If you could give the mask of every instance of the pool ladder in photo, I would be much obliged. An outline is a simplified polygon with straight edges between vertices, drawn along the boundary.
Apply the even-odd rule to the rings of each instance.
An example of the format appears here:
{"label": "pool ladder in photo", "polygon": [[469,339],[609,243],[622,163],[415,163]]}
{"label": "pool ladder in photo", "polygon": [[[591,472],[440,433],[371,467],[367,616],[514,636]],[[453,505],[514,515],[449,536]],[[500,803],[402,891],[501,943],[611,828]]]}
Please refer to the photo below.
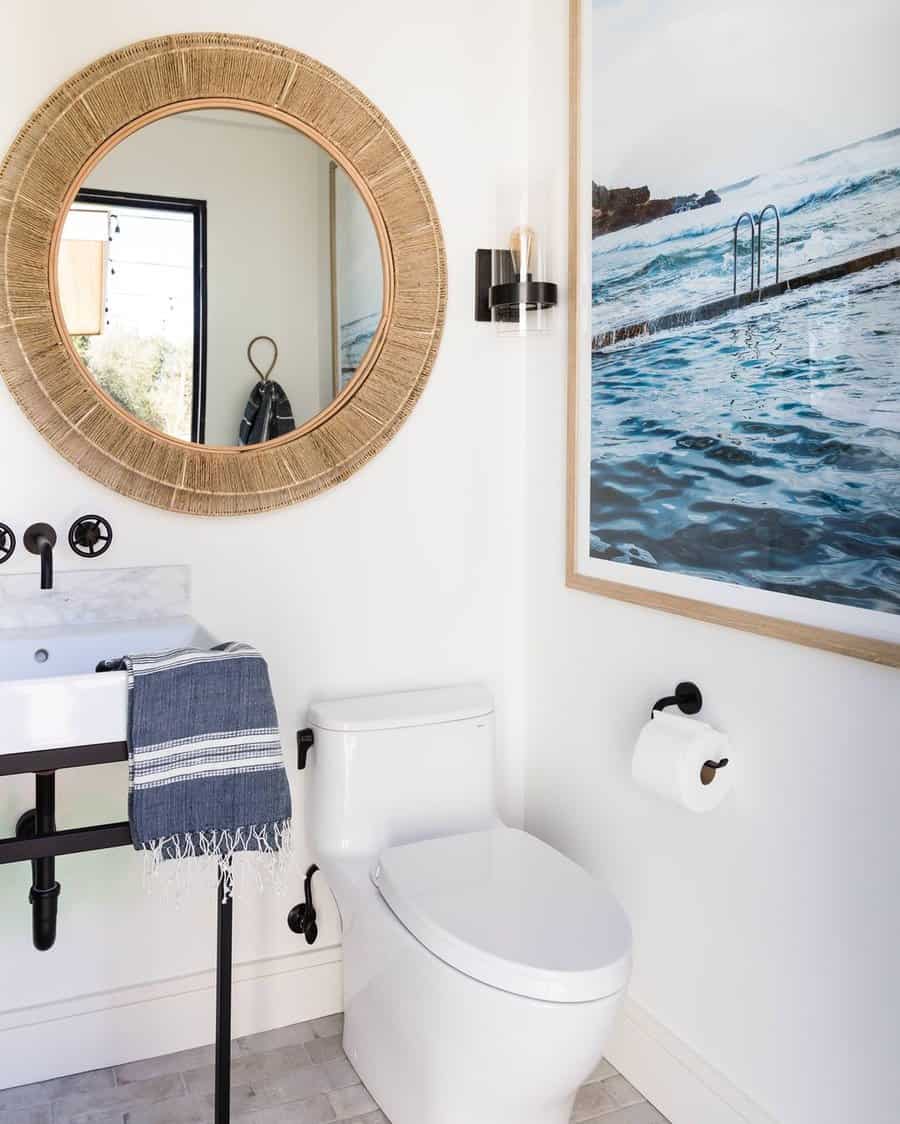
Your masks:
{"label": "pool ladder in photo", "polygon": [[762,235],[763,221],[770,211],[775,218],[776,230],[775,253],[775,284],[780,281],[780,214],[774,203],[767,203],[756,218],[748,210],[739,215],[733,227],[733,292],[736,296],[738,290],[737,265],[738,237],[741,224],[746,220],[750,223],[751,251],[751,263],[750,292],[761,290],[762,246]]}

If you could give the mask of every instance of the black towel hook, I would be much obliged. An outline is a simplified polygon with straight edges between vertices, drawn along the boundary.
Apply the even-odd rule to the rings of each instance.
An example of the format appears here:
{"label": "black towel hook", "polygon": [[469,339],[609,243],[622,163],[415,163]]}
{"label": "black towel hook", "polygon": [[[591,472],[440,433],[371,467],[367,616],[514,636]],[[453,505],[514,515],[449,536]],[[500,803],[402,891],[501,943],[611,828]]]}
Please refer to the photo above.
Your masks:
{"label": "black towel hook", "polygon": [[[260,335],[255,337],[249,342],[247,350],[247,356],[250,363],[253,368],[259,376],[262,382],[267,382],[278,360],[278,347],[276,342],[272,337],[265,335]],[[262,341],[266,341],[270,343],[273,349],[271,361],[267,369],[263,372],[254,360],[252,352],[255,344]]]}

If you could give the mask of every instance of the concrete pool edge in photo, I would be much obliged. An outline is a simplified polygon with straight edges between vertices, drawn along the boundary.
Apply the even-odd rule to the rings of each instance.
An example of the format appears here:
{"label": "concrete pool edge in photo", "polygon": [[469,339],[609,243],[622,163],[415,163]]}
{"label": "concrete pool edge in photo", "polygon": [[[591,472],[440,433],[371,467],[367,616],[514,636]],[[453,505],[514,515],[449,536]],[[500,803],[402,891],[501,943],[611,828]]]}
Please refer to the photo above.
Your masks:
{"label": "concrete pool edge in photo", "polygon": [[799,288],[832,280],[871,268],[900,257],[900,240],[875,248],[882,239],[872,242],[863,254],[857,251],[821,261],[812,268],[752,290],[723,296],[689,309],[678,310],[650,319],[610,329],[603,333],[592,337],[592,354],[599,354],[604,349],[626,341],[648,337],[663,331],[705,321]]}

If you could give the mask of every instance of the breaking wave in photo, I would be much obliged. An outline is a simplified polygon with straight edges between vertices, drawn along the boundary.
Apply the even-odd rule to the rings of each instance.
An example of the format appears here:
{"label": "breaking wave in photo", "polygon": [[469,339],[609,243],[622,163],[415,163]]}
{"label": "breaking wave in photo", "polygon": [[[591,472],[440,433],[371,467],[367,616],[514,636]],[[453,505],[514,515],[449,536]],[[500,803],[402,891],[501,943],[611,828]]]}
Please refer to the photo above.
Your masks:
{"label": "breaking wave in photo", "polygon": [[[821,259],[848,253],[900,236],[900,134],[900,130],[792,166],[782,172],[754,177],[734,188],[717,188],[722,203],[667,216],[644,226],[631,227],[595,238],[592,247],[594,332],[682,308],[689,308],[733,291],[733,225],[739,214],[746,211],[757,215],[767,203],[775,203],[781,215],[781,276],[789,275]],[[775,280],[775,222],[770,214],[763,223],[762,280]],[[750,288],[750,226],[745,221],[738,238],[738,290]]]}

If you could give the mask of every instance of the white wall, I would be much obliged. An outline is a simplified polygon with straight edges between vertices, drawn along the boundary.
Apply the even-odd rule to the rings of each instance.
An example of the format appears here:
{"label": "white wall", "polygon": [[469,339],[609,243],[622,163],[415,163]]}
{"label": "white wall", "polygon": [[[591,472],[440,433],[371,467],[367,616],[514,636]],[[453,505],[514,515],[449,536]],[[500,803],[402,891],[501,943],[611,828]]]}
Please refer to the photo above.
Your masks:
{"label": "white wall", "polygon": [[[900,1099],[900,999],[898,877],[900,873],[900,674],[896,671],[635,607],[564,588],[565,330],[561,322],[555,337],[532,344],[527,380],[528,522],[535,529],[528,556],[527,825],[608,881],[631,917],[635,939],[630,1018],[611,1055],[676,1124],[775,1120],[782,1124],[890,1124]],[[684,677],[699,682],[706,699],[704,717],[729,733],[744,764],[738,791],[715,813],[695,818],[638,791],[629,778],[629,753],[651,704]],[[530,107],[532,177],[550,182],[556,261],[566,262],[567,4],[531,3],[532,72],[541,74],[540,90]],[[677,1054],[697,1064],[694,1080],[678,1072]],[[661,1047],[638,1024],[659,1030]]]}
{"label": "white wall", "polygon": [[[311,697],[476,680],[487,683],[497,695],[505,810],[514,821],[520,813],[522,604],[520,504],[524,477],[524,395],[519,355],[471,318],[472,251],[491,237],[496,182],[514,174],[523,117],[515,109],[518,93],[496,82],[498,44],[506,51],[520,42],[508,8],[461,0],[450,7],[395,0],[369,5],[272,0],[255,8],[239,0],[158,0],[152,5],[111,5],[105,0],[84,0],[73,7],[37,0],[4,7],[4,38],[16,46],[0,76],[0,145],[6,146],[34,108],[64,79],[100,54],[137,39],[174,31],[222,30],[268,37],[307,52],[336,68],[378,104],[410,145],[434,194],[448,247],[449,307],[443,343],[429,385],[410,419],[387,448],[347,483],[290,510],[253,518],[206,520],[174,515],[125,500],[81,475],[47,446],[0,386],[0,518],[21,533],[33,519],[48,519],[62,534],[79,513],[98,511],[111,519],[117,541],[100,566],[177,562],[193,565],[195,612],[216,634],[255,642],[269,658],[290,763],[294,733]],[[58,946],[42,955],[31,948],[26,865],[0,867],[0,1026],[20,1026],[0,1035],[0,1088],[47,1074],[171,1050],[212,1036],[213,1003],[208,974],[214,955],[214,898],[188,902],[179,910],[143,892],[138,858],[125,850],[58,860],[62,890]],[[236,957],[242,973],[264,978],[237,1010],[236,1034],[321,1012],[339,1001],[337,969],[293,970],[315,961],[283,922],[287,907],[298,898],[308,856],[301,846],[292,897],[241,901],[236,909]],[[121,818],[125,808],[124,770],[109,765],[64,776],[59,783],[59,826]],[[0,836],[31,803],[28,783],[4,780],[0,788]],[[37,560],[20,551],[5,569],[37,575]],[[333,916],[319,942],[325,949],[337,939]],[[64,547],[57,558],[60,568],[80,565]],[[302,776],[289,770],[300,809]]]}
{"label": "white wall", "polygon": [[[315,415],[332,400],[328,154],[316,143],[290,127],[255,114],[224,110],[181,114],[146,125],[111,150],[87,179],[86,186],[109,191],[126,191],[205,200],[207,204],[208,326],[207,359],[206,444],[235,445],[247,398],[258,378],[245,357],[248,342],[258,334],[274,337],[280,352],[273,376],[286,390],[298,425]],[[255,357],[264,370],[270,355],[269,345],[261,343]]]}

